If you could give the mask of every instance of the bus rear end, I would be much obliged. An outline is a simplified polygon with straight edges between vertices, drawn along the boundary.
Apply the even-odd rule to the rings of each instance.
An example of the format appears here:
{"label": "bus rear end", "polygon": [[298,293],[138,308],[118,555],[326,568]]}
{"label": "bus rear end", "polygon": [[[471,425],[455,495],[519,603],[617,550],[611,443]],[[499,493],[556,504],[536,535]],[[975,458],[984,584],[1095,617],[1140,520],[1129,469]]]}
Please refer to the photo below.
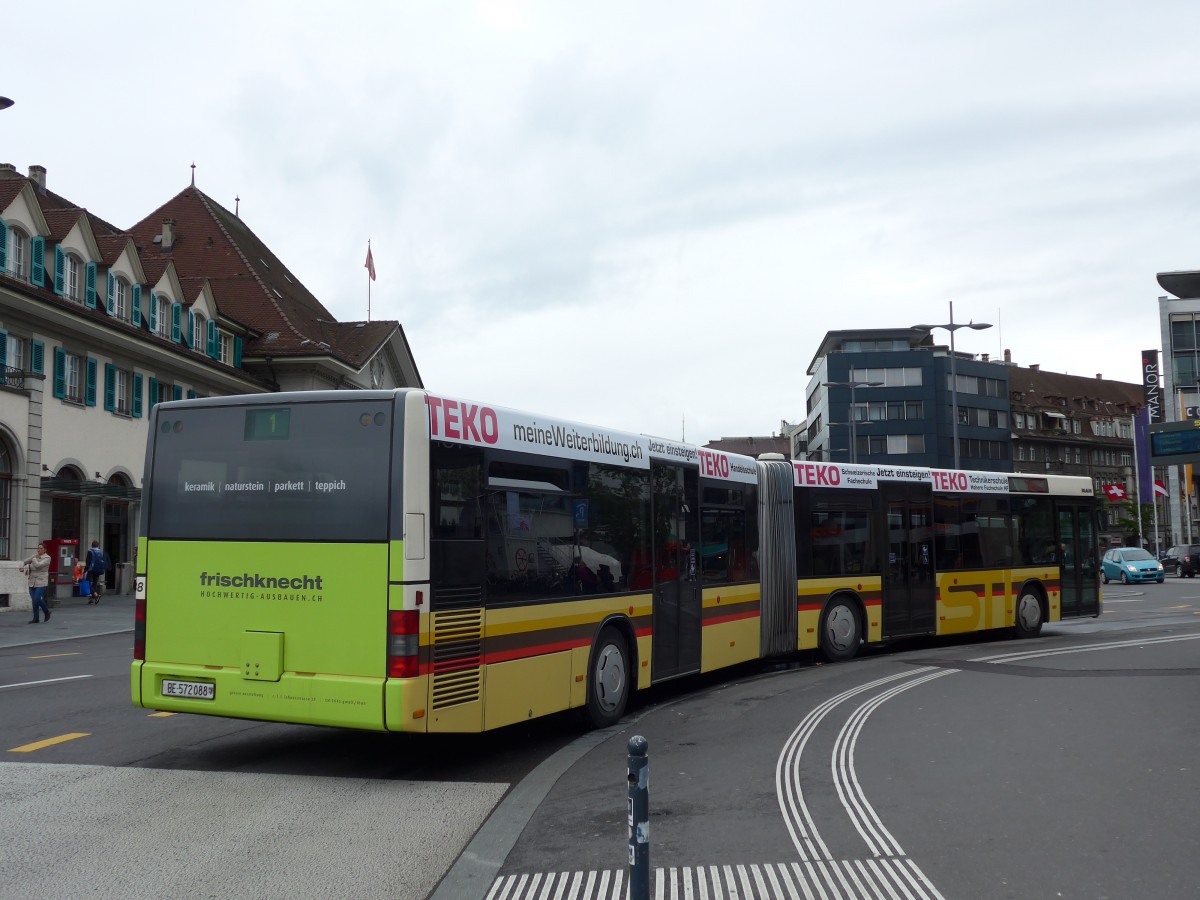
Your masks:
{"label": "bus rear end", "polygon": [[283,722],[385,730],[384,691],[395,624],[389,616],[390,509],[399,508],[400,481],[389,476],[392,454],[399,456],[403,412],[392,392],[313,392],[163,403],[155,407],[148,447],[142,527],[138,553],[138,615],[131,683],[134,704],[153,709]]}

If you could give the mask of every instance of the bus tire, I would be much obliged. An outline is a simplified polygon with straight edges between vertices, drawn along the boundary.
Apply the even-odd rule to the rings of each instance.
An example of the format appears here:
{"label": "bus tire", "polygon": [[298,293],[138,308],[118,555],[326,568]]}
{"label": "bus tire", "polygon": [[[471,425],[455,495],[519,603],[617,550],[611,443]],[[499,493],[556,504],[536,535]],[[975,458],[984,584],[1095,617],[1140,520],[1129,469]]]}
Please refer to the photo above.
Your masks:
{"label": "bus tire", "polygon": [[606,626],[600,633],[592,651],[588,668],[586,711],[587,722],[594,728],[605,728],[618,722],[624,713],[630,693],[630,657],[626,641],[617,629]]}
{"label": "bus tire", "polygon": [[1021,590],[1017,603],[1015,622],[1015,633],[1018,638],[1033,638],[1039,636],[1044,620],[1044,613],[1041,598],[1035,589],[1026,587]]}
{"label": "bus tire", "polygon": [[849,660],[857,654],[862,638],[861,619],[856,605],[846,597],[836,597],[827,604],[822,616],[819,629],[819,644],[821,653],[828,662],[835,662]]}

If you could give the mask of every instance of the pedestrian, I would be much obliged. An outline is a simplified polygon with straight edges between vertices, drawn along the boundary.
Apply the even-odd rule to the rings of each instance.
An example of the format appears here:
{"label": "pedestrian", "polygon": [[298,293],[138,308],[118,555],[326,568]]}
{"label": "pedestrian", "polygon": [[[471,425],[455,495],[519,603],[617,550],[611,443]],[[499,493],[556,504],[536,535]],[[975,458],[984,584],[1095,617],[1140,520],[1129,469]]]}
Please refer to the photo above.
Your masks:
{"label": "pedestrian", "polygon": [[103,589],[103,579],[108,567],[108,557],[101,548],[98,540],[93,540],[91,547],[88,552],[84,574],[91,586],[91,592],[88,605],[99,604]]}
{"label": "pedestrian", "polygon": [[44,543],[38,543],[35,554],[22,563],[21,569],[27,576],[28,588],[33,608],[33,617],[29,624],[39,623],[38,614],[40,608],[44,613],[44,619],[47,623],[52,615],[45,599],[48,582],[48,575],[51,559],[50,555],[46,551]]}

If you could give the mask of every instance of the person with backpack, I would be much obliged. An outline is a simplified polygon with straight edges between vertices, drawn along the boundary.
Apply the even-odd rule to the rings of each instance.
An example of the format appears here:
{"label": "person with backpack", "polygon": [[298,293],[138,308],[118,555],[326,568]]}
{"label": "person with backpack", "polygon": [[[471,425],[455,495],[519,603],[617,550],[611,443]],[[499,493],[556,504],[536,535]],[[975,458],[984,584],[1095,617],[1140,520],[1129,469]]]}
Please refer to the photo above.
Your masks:
{"label": "person with backpack", "polygon": [[99,604],[103,590],[103,578],[108,568],[108,556],[100,547],[98,540],[93,540],[91,547],[88,552],[85,570],[85,575],[91,586],[92,590],[88,604]]}

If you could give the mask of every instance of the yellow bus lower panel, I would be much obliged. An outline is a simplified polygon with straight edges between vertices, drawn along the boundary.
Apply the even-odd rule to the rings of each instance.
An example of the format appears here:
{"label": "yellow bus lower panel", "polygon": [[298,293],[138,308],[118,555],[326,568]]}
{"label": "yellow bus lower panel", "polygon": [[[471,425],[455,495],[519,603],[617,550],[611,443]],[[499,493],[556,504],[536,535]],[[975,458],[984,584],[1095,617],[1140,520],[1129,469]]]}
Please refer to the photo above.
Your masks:
{"label": "yellow bus lower panel", "polygon": [[1016,623],[1016,600],[1021,589],[1027,582],[1034,582],[1043,590],[1047,603],[1047,622],[1061,621],[1061,603],[1058,568],[1027,567],[1013,570],[980,570],[939,575],[937,589],[937,635],[960,635],[985,630],[1013,627]]}
{"label": "yellow bus lower panel", "polygon": [[[221,669],[147,662],[142,664],[140,674],[141,706],[152,709],[268,721],[341,727],[381,731],[385,729],[383,718],[383,679],[361,677],[286,673],[276,682],[244,679],[241,670]],[[214,684],[215,698],[209,700],[162,696],[163,679]]]}
{"label": "yellow bus lower panel", "polygon": [[485,714],[484,727],[489,730],[567,709],[570,703],[571,671],[572,654],[568,651],[488,665],[485,677]]}
{"label": "yellow bus lower panel", "polygon": [[702,633],[701,672],[707,672],[759,658],[760,652],[760,619],[756,616],[751,618],[706,625]]}

